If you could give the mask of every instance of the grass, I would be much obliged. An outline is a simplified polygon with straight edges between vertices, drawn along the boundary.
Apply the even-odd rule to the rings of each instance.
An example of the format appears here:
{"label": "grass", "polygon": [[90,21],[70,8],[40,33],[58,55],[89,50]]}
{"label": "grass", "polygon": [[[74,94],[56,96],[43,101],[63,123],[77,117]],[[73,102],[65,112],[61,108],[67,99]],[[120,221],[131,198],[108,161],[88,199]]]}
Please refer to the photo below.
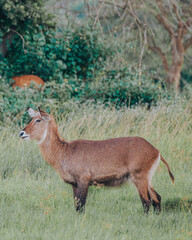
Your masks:
{"label": "grass", "polygon": [[141,136],[145,138],[158,148],[163,156],[168,162],[175,177],[175,186],[171,183],[165,164],[160,164],[153,178],[153,186],[162,197],[162,214],[156,215],[151,208],[149,215],[145,215],[137,192],[134,186],[130,183],[114,188],[90,187],[87,201],[85,214],[76,214],[73,204],[72,188],[61,180],[57,173],[42,159],[36,143],[20,141],[18,135],[20,128],[13,126],[1,127],[0,138],[0,239],[20,239],[63,239],[94,240],[123,239],[127,240],[132,239],[192,239],[192,150],[191,146],[192,134],[192,109],[190,103],[175,102],[169,105],[163,104],[148,111],[144,108],[138,107],[134,109],[125,109],[118,111],[101,107],[96,108],[83,106],[79,110],[77,109],[59,120],[59,129],[65,139],[70,140],[79,138],[86,139],[103,139],[124,136]]}

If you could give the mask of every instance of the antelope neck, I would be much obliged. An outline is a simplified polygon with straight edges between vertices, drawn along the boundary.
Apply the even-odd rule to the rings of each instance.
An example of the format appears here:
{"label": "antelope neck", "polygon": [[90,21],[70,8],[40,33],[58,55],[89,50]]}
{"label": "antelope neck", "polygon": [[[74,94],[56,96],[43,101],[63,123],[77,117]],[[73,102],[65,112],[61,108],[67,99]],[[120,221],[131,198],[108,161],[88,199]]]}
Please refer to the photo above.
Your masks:
{"label": "antelope neck", "polygon": [[57,128],[51,129],[49,128],[44,134],[44,135],[40,141],[39,146],[42,154],[46,161],[50,164],[55,168],[58,168],[61,161],[62,161],[63,153],[65,150],[64,144],[65,142],[61,140],[61,139],[58,133]]}
{"label": "antelope neck", "polygon": [[43,143],[45,140],[47,136],[47,128],[44,132],[42,139],[39,141],[38,142],[39,145]]}

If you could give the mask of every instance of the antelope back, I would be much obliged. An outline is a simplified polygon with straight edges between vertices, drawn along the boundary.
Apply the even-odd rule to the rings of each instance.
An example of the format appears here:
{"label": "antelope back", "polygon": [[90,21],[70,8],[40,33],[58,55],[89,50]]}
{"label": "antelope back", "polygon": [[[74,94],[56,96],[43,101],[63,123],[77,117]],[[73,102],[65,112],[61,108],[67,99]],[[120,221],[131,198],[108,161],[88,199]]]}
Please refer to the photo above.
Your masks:
{"label": "antelope back", "polygon": [[42,86],[44,85],[44,81],[40,78],[38,76],[32,75],[21,75],[23,76],[18,76],[11,78],[16,82],[14,83],[13,83],[12,87],[20,87],[22,88],[27,87],[33,82],[38,85],[42,85]]}

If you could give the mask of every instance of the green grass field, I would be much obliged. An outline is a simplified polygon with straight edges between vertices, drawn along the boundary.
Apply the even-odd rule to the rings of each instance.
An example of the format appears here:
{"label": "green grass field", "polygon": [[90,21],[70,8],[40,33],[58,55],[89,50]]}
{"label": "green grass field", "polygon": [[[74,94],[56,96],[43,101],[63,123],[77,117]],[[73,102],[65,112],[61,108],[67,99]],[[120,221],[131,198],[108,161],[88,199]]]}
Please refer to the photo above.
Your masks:
{"label": "green grass field", "polygon": [[19,140],[18,134],[21,128],[10,125],[0,130],[0,239],[4,240],[13,239],[25,239],[29,240],[44,239],[70,239],[85,240],[134,239],[163,239],[192,239],[192,121],[192,110],[191,105],[177,102],[153,108],[149,111],[139,107],[135,109],[126,109],[118,111],[101,107],[96,108],[83,106],[79,109],[60,119],[58,124],[61,134],[66,140],[83,139],[103,139],[126,136],[142,136],[158,148],[168,163],[175,177],[175,184],[173,185],[164,164],[160,164],[153,178],[153,186],[162,198],[162,214],[156,215],[151,207],[149,215],[144,214],[139,196],[134,186],[130,183],[114,188],[90,187],[86,207],[85,214],[77,214],[74,209],[72,191],[71,186],[63,182],[59,176],[42,158],[35,142]]}

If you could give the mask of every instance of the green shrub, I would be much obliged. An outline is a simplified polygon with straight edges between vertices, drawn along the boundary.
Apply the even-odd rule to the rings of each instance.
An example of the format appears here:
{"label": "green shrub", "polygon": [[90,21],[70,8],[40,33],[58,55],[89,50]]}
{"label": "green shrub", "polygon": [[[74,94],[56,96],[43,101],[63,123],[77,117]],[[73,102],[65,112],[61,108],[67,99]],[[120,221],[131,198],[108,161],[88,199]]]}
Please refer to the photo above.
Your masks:
{"label": "green shrub", "polygon": [[27,113],[27,107],[31,107],[36,109],[40,107],[48,112],[53,111],[59,114],[61,114],[69,110],[71,106],[70,100],[71,98],[71,89],[65,82],[61,85],[56,84],[55,82],[47,83],[40,89],[32,87],[34,86],[32,84],[30,88],[20,89],[22,88],[11,88],[5,81],[1,79],[0,92],[0,122],[4,122],[10,119],[10,120],[21,124],[29,120],[29,117]]}
{"label": "green shrub", "polygon": [[55,27],[54,16],[46,11],[44,7],[45,3],[47,0],[14,0],[1,0],[0,3],[0,29],[5,33],[6,33],[12,29],[16,30],[20,33],[23,33],[28,27],[32,31],[40,25],[46,26],[46,28],[53,28]]}
{"label": "green shrub", "polygon": [[105,64],[106,58],[113,55],[113,53],[112,49],[108,48],[104,45],[104,42],[99,39],[100,33],[99,35],[99,31],[93,29],[88,27],[84,27],[76,30],[71,34],[69,42],[69,52],[67,55],[66,63],[67,67],[67,72],[68,76],[75,75],[79,78],[92,80],[96,76],[98,72],[102,71],[103,68]]}
{"label": "green shrub", "polygon": [[26,74],[33,74],[39,76],[45,81],[50,81],[54,80],[58,83],[63,83],[63,79],[70,76],[86,79],[93,79],[97,71],[101,70],[107,57],[112,53],[104,45],[100,40],[99,42],[98,32],[94,31],[93,32],[88,28],[83,28],[73,31],[67,31],[60,37],[56,36],[56,32],[53,30],[49,30],[39,27],[39,29],[32,32],[26,29],[23,39],[18,35],[15,36],[7,54],[5,59],[0,55],[1,60],[0,67],[0,75],[11,81],[11,77]]}
{"label": "green shrub", "polygon": [[[36,75],[40,77],[45,81],[54,80],[59,83],[63,82],[63,72],[66,68],[64,61],[66,59],[68,43],[63,39],[59,38],[57,39],[53,30],[47,30],[43,33],[43,29],[40,31],[36,31],[32,34],[28,31],[25,32],[24,38],[25,44],[24,43],[20,37],[20,36],[16,35],[4,61],[8,62],[9,68],[11,70],[8,76],[9,78],[15,76],[26,74],[32,74]],[[3,69],[1,70],[5,72],[1,74],[6,77],[7,71]]]}
{"label": "green shrub", "polygon": [[153,104],[155,104],[162,99],[169,96],[167,90],[163,87],[161,82],[155,83],[150,76],[142,74],[141,75],[136,71],[125,69],[127,70],[119,71],[102,72],[100,77],[94,81],[90,82],[75,78],[65,79],[64,84],[58,84],[54,81],[46,83],[40,90],[32,87],[24,89],[14,88],[16,89],[11,88],[5,81],[1,79],[0,92],[0,122],[6,121],[6,119],[12,119],[20,115],[21,122],[26,122],[29,118],[26,111],[27,107],[31,107],[35,108],[40,107],[49,112],[52,110],[54,112],[58,115],[61,115],[69,111],[83,103],[91,102],[94,104],[102,104],[106,106],[114,106],[118,108],[125,106],[131,107],[140,104],[145,104],[149,107]]}
{"label": "green shrub", "polygon": [[168,97],[168,93],[166,89],[161,82],[155,83],[150,75],[140,74],[137,70],[125,69],[124,70],[114,71],[107,71],[102,73],[100,77],[99,81],[93,82],[85,82],[81,80],[69,81],[70,85],[71,85],[73,90],[72,94],[75,98],[81,102],[91,101],[95,103],[99,103],[100,102],[106,105],[113,105],[117,107],[126,106],[134,106],[140,104],[147,104],[150,108],[150,105],[156,103],[164,97]]}
{"label": "green shrub", "polygon": [[12,76],[12,73],[10,65],[7,59],[5,58],[1,55],[0,56],[0,77],[4,77],[8,82],[8,78],[9,80]]}

